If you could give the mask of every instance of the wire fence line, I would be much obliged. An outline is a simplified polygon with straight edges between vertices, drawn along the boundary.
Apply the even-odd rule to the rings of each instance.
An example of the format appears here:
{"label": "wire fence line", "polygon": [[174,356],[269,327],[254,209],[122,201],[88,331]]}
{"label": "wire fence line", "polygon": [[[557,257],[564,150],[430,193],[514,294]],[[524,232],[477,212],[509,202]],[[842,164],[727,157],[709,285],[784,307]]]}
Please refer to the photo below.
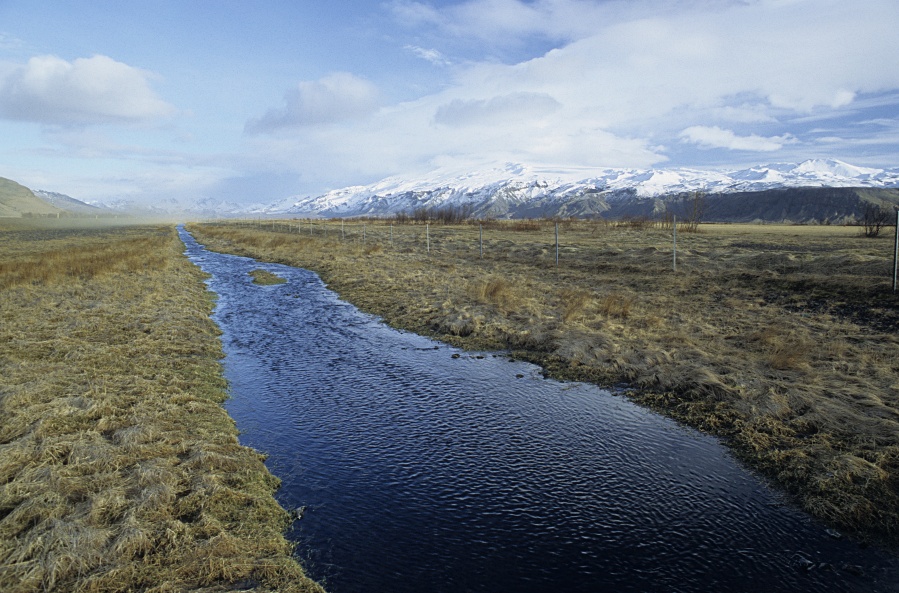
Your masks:
{"label": "wire fence line", "polygon": [[[612,269],[626,273],[654,269],[661,273],[726,272],[741,269],[752,269],[780,274],[794,273],[866,276],[877,282],[894,277],[893,242],[874,259],[866,251],[862,262],[856,253],[886,242],[863,239],[850,227],[743,225],[724,225],[713,232],[671,219],[661,221],[631,220],[617,221],[566,219],[562,220],[542,219],[467,221],[452,223],[405,221],[401,223],[387,219],[328,219],[232,220],[209,223],[249,227],[324,241],[333,250],[342,244],[362,249],[366,253],[421,255],[438,259],[459,258],[474,260],[515,262],[560,269]],[[780,236],[791,238],[781,242]]]}
{"label": "wire fence line", "polygon": [[[394,223],[378,221],[363,222],[342,220],[338,222],[330,220],[305,219],[301,220],[231,220],[226,223],[211,223],[253,227],[270,231],[344,242],[351,244],[377,245],[383,248],[395,247],[406,252],[415,251],[416,246],[426,254],[452,254],[459,255],[475,253],[481,259],[496,254],[508,254],[515,241],[511,241],[507,235],[511,232],[527,238],[526,243],[542,242],[542,235],[546,235],[547,248],[554,252],[553,264],[558,266],[563,252],[577,250],[577,245],[564,243],[566,232],[576,225],[584,225],[583,221],[550,222],[540,221],[469,222],[458,224],[438,224],[414,222]],[[586,232],[593,234],[597,229],[608,225],[593,223]]]}

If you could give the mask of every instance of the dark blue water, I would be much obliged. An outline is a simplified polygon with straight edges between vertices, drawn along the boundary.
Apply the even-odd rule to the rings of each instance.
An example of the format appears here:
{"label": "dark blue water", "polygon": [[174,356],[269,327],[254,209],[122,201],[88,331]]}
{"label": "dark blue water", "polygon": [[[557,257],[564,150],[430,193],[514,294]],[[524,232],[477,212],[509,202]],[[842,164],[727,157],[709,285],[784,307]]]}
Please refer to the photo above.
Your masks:
{"label": "dark blue water", "polygon": [[[208,286],[220,296],[214,317],[224,333],[225,368],[233,396],[226,406],[242,431],[241,442],[269,454],[268,468],[284,481],[277,498],[286,508],[309,507],[290,532],[307,571],[333,593],[505,591],[620,592],[899,591],[899,562],[880,551],[829,535],[824,528],[793,508],[735,462],[715,439],[689,430],[596,387],[545,380],[536,367],[489,354],[472,355],[412,334],[395,331],[337,298],[312,272],[205,251],[184,232],[189,257],[212,276]],[[286,285],[255,286],[247,273],[259,267],[288,279]]]}

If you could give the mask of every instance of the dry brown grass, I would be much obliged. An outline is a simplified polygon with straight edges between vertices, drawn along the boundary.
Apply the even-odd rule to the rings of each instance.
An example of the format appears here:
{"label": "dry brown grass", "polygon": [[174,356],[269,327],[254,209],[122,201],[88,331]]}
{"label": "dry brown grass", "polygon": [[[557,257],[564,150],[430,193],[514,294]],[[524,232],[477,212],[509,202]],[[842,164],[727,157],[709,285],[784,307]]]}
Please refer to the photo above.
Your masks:
{"label": "dry brown grass", "polygon": [[647,225],[617,225],[567,221],[561,226],[560,267],[555,266],[554,224],[493,222],[484,226],[484,259],[479,258],[478,225],[431,226],[431,254],[425,252],[424,225],[395,226],[390,244],[387,223],[366,222],[367,239],[385,245],[382,251],[366,254],[361,245],[361,224],[346,223],[342,239],[339,222],[315,221],[313,238],[240,223],[194,226],[199,239],[212,248],[313,269],[344,298],[398,326],[469,348],[511,349],[515,356],[539,363],[556,376],[608,384],[628,382],[634,399],[697,427],[719,435],[743,459],[778,482],[807,510],[841,528],[897,544],[899,533],[899,299],[889,292],[890,241],[859,238],[854,228],[712,225],[679,237],[678,271],[672,272],[670,231]]}
{"label": "dry brown grass", "polygon": [[630,315],[631,309],[633,302],[633,298],[624,294],[613,292],[602,297],[599,302],[598,309],[601,314],[607,317],[617,317],[623,319],[627,319]]}
{"label": "dry brown grass", "polygon": [[220,405],[227,393],[218,360],[221,355],[216,328],[208,318],[211,303],[198,271],[182,255],[183,248],[172,227],[103,229],[12,230],[0,233],[0,496],[0,591],[17,593],[55,591],[221,591],[237,585],[263,591],[319,591],[291,558],[291,547],[282,535],[289,517],[271,496],[279,483],[264,467],[261,454],[239,445],[234,424]]}
{"label": "dry brown grass", "polygon": [[[559,293],[560,300],[561,318],[564,323],[569,323],[579,318],[586,318],[588,309],[594,300],[592,295],[589,291],[579,288],[564,288]],[[600,304],[600,309],[603,308],[605,301]]]}
{"label": "dry brown grass", "polygon": [[476,281],[472,286],[472,293],[479,302],[491,303],[505,308],[509,308],[515,304],[515,297],[511,285],[505,278],[498,276],[493,276]]}
{"label": "dry brown grass", "polygon": [[274,285],[286,283],[286,280],[273,273],[261,269],[257,269],[250,272],[249,273],[255,284],[264,285]]}

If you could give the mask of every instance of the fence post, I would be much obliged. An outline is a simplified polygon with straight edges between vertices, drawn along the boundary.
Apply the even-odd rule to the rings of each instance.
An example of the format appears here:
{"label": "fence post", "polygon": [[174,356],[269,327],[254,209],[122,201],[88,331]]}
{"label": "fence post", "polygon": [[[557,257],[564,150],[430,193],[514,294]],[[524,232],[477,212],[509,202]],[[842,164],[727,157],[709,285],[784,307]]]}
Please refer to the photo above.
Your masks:
{"label": "fence post", "polygon": [[391,224],[390,227],[390,241],[391,247],[393,244],[393,224]]}
{"label": "fence post", "polygon": [[429,223],[426,223],[426,233],[427,251],[428,255],[430,253],[430,249],[429,230]]}
{"label": "fence post", "polygon": [[677,272],[676,271],[677,261],[677,228],[676,215],[673,215],[672,220],[673,218],[673,271]]}
{"label": "fence post", "polygon": [[896,214],[895,243],[894,251],[893,280],[893,293],[897,292],[897,279],[899,279],[899,209],[897,209]]}
{"label": "fence post", "polygon": [[365,223],[363,223],[362,232],[363,244],[367,243],[366,242],[366,227]]}
{"label": "fence post", "polygon": [[344,219],[341,219],[341,239],[342,241],[345,240]]}
{"label": "fence post", "polygon": [[310,237],[314,236],[313,235],[313,225],[312,220],[310,217],[309,221]]}
{"label": "fence post", "polygon": [[479,223],[479,249],[480,259],[483,259],[483,238],[482,225],[483,224]]}
{"label": "fence post", "polygon": [[559,264],[559,232],[558,223],[555,223],[555,264],[557,268]]}

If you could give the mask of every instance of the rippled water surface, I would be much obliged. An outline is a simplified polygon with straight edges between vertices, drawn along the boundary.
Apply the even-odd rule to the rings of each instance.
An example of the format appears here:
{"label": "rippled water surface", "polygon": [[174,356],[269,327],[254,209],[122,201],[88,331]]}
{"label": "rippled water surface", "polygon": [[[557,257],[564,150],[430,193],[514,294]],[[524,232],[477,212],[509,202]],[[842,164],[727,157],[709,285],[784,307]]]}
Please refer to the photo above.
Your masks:
{"label": "rippled water surface", "polygon": [[[214,317],[224,332],[225,366],[233,397],[226,405],[242,432],[241,442],[270,454],[267,465],[284,483],[277,497],[286,508],[309,507],[290,533],[308,572],[334,593],[495,591],[499,592],[560,591],[564,592],[899,591],[899,563],[887,554],[833,536],[803,514],[787,506],[752,475],[740,468],[716,440],[689,430],[596,387],[545,380],[536,367],[489,354],[475,355],[389,328],[339,299],[310,271],[207,252],[183,232],[189,256],[211,276],[208,286],[220,296]],[[255,286],[247,273],[258,267],[276,273],[289,282],[274,286]]]}

